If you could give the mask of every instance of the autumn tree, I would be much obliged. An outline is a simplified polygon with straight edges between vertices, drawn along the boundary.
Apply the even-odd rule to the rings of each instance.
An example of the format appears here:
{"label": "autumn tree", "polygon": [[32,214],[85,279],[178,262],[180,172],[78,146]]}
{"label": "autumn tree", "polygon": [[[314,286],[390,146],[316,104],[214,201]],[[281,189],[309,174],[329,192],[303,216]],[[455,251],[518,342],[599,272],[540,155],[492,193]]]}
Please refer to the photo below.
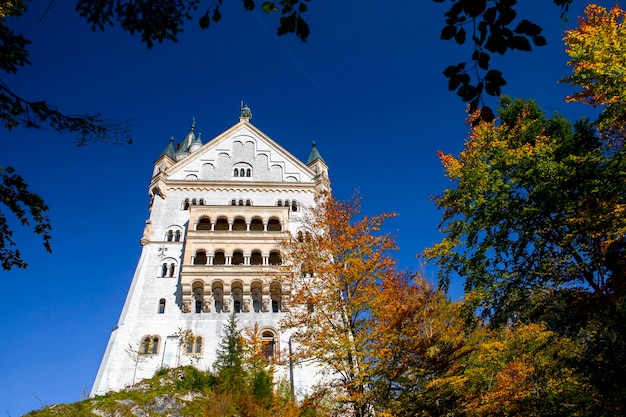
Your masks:
{"label": "autumn tree", "polygon": [[620,144],[623,145],[626,121],[626,23],[624,19],[626,12],[616,4],[608,11],[604,7],[594,4],[589,4],[585,10],[585,16],[579,18],[578,27],[574,29],[566,31],[564,40],[567,47],[566,51],[570,57],[568,64],[572,67],[572,75],[565,77],[563,81],[581,89],[566,99],[571,102],[581,102],[603,109],[598,122],[600,130],[618,138]]}
{"label": "autumn tree", "polygon": [[603,415],[596,407],[596,394],[586,375],[576,366],[583,354],[583,348],[573,340],[559,335],[542,324],[518,324],[518,325],[497,330],[486,333],[479,344],[464,360],[463,382],[456,386],[460,399],[457,410],[461,415],[477,417],[511,415],[538,416],[576,416]]}
{"label": "autumn tree", "polygon": [[458,158],[441,152],[440,157],[447,175],[454,185],[434,200],[444,212],[441,230],[444,234],[442,241],[425,251],[425,256],[440,266],[440,283],[445,289],[453,276],[464,278],[467,304],[489,319],[492,327],[517,321],[544,322],[561,335],[571,337],[585,347],[581,369],[585,369],[608,409],[624,400],[626,393],[620,383],[626,375],[620,347],[626,344],[624,317],[626,237],[625,195],[626,179],[626,156],[600,137],[590,122],[582,120],[572,125],[558,114],[548,118],[534,101],[502,99],[499,122],[481,123],[472,128],[470,137]]}
{"label": "autumn tree", "polygon": [[344,415],[365,416],[370,415],[368,386],[370,375],[366,371],[365,346],[368,326],[370,322],[369,314],[372,289],[391,272],[394,264],[389,252],[396,249],[394,240],[388,233],[381,233],[381,228],[386,220],[395,217],[394,212],[377,216],[361,216],[359,197],[347,202],[339,202],[329,197],[308,213],[304,228],[298,232],[298,237],[283,245],[285,269],[285,288],[291,288],[291,307],[282,323],[283,328],[294,330],[294,356],[300,360],[312,361],[326,371],[325,385],[334,395],[333,401]]}

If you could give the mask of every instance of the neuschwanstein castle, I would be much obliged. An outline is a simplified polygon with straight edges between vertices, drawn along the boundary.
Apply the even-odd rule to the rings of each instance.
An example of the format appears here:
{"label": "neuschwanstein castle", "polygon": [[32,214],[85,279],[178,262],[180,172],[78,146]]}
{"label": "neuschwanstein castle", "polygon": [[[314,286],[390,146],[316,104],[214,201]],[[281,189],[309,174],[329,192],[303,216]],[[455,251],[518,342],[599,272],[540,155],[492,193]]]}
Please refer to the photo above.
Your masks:
{"label": "neuschwanstein castle", "polygon": [[[112,331],[91,394],[96,395],[123,388],[153,375],[158,368],[190,364],[202,369],[211,369],[224,325],[232,312],[236,313],[240,327],[258,324],[269,355],[279,355],[290,342],[290,334],[281,330],[279,321],[289,308],[289,293],[277,278],[282,258],[276,242],[300,230],[307,209],[315,204],[316,196],[330,192],[328,167],[313,144],[306,165],[250,123],[251,110],[242,104],[239,122],[203,145],[193,125],[182,143],[175,148],[172,140],[155,163],[149,189],[150,211],[141,240],[141,254],[117,325]],[[291,379],[296,392],[312,386],[316,372],[305,366],[293,366],[291,370],[282,368],[282,376]],[[193,341],[180,343],[180,330],[193,332]]]}

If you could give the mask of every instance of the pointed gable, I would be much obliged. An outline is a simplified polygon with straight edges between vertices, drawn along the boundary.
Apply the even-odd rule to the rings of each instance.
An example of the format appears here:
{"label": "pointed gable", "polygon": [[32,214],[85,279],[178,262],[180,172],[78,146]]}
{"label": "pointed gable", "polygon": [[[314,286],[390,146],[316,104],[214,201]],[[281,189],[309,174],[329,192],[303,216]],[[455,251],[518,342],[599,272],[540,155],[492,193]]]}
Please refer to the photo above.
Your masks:
{"label": "pointed gable", "polygon": [[280,182],[290,182],[313,183],[315,175],[312,170],[273,140],[254,126],[247,120],[243,119],[235,125],[209,141],[189,156],[179,161],[168,170],[168,178],[172,180],[231,181]]}

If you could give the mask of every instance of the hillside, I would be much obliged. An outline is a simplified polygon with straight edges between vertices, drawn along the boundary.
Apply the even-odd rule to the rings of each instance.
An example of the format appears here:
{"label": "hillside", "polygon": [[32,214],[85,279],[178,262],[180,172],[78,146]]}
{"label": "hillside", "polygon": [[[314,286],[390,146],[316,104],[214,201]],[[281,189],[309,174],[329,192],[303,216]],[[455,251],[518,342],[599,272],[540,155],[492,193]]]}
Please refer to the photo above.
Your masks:
{"label": "hillside", "polygon": [[69,404],[57,404],[27,413],[23,417],[149,417],[248,417],[278,416],[287,417],[304,415],[311,416],[317,415],[313,410],[300,410],[289,398],[289,390],[279,388],[278,392],[250,390],[248,384],[244,383],[238,387],[224,387],[213,374],[190,367],[159,370],[153,378],[141,382],[122,391],[108,394]]}

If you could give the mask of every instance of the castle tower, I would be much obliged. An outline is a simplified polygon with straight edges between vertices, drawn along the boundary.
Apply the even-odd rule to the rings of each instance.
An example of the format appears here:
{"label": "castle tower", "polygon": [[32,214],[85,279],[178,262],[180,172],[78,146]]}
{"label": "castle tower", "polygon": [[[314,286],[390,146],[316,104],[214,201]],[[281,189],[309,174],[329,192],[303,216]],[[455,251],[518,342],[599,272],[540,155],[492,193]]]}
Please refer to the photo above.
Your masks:
{"label": "castle tower", "polygon": [[[152,376],[158,368],[192,364],[201,369],[212,369],[223,328],[231,312],[237,313],[240,327],[259,325],[269,356],[288,349],[290,334],[280,329],[279,322],[289,307],[289,290],[282,287],[279,277],[281,258],[276,242],[298,232],[308,208],[314,205],[317,196],[330,192],[328,168],[314,144],[306,165],[250,123],[252,115],[248,107],[242,105],[239,122],[203,145],[195,130],[195,123],[176,150],[172,139],[154,165],[153,175],[149,186],[150,212],[141,241],[141,255],[117,325],[111,333],[91,394],[96,395],[118,390]],[[313,368],[296,366],[291,370],[296,393],[314,384]],[[181,336],[181,330],[193,332],[193,339],[188,343]],[[279,369],[286,379],[289,375],[289,369]]]}

